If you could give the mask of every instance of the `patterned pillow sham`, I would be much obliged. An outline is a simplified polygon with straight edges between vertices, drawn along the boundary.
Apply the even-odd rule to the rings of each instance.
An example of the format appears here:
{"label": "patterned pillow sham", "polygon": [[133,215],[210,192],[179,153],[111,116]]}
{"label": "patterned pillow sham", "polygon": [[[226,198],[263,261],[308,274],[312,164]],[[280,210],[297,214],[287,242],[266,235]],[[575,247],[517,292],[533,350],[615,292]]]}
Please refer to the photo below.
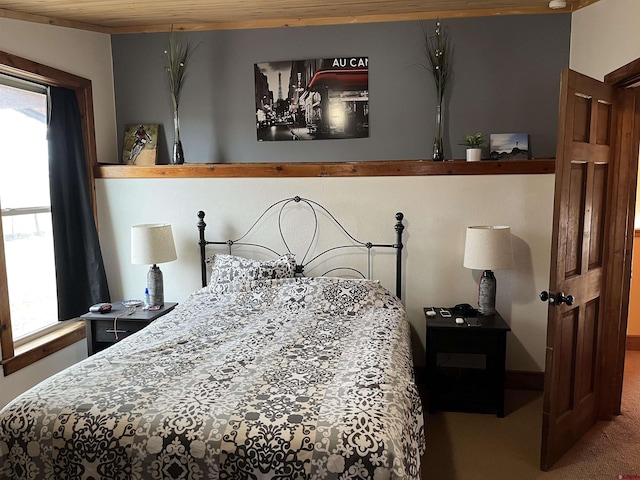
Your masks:
{"label": "patterned pillow sham", "polygon": [[207,287],[211,293],[228,293],[230,286],[252,280],[261,280],[285,278],[290,278],[294,276],[295,268],[295,255],[288,253],[278,258],[267,261],[259,261],[233,255],[225,254],[217,254],[209,258],[207,261],[211,266],[212,270],[209,284]]}

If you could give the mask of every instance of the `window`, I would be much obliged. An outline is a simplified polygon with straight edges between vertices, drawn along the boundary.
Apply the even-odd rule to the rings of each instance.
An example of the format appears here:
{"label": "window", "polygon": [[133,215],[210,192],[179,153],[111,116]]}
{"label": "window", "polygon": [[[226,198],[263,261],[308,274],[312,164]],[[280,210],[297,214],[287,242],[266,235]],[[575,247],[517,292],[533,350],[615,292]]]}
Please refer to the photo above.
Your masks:
{"label": "window", "polygon": [[56,284],[49,188],[49,173],[47,139],[47,91],[45,86],[18,81],[10,77],[0,76],[0,144],[5,145],[0,161],[0,208],[2,219],[1,229],[3,242],[13,342],[16,342],[57,322]]}
{"label": "window", "polygon": [[[0,128],[3,150],[0,160],[0,207],[1,211],[0,240],[0,345],[4,376],[14,372],[84,338],[84,323],[74,320],[58,322],[58,317],[55,263],[53,259],[52,221],[49,186],[47,127],[47,88],[52,87],[63,87],[74,92],[80,109],[81,136],[84,140],[88,170],[89,202],[93,201],[93,167],[96,163],[91,84],[89,80],[0,51]],[[95,204],[90,209],[95,217]]]}

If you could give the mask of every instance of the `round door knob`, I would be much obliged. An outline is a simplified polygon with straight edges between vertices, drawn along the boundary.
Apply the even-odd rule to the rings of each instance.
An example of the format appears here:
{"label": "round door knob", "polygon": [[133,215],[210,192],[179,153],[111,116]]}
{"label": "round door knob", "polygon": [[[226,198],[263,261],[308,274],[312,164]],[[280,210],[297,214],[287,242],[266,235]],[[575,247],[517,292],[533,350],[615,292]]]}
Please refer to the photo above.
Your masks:
{"label": "round door knob", "polygon": [[573,305],[575,298],[571,295],[566,295],[565,297],[564,293],[561,293],[557,295],[557,303],[560,304],[565,303],[569,306]]}
{"label": "round door knob", "polygon": [[546,291],[542,291],[539,295],[539,297],[543,302],[547,302],[551,305],[555,305],[555,297],[550,293]]}

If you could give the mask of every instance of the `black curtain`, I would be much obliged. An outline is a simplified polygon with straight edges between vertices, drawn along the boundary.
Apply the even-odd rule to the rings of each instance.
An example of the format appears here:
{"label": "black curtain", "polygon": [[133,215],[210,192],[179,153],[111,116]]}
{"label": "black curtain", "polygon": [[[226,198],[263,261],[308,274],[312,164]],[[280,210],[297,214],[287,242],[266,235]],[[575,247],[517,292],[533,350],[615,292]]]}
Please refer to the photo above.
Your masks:
{"label": "black curtain", "polygon": [[81,118],[76,94],[73,90],[57,87],[50,87],[48,138],[49,156],[51,205],[55,257],[59,320],[64,320],[76,317],[88,311],[90,305],[100,302],[108,302],[110,298],[105,271],[93,214],[83,138]]}

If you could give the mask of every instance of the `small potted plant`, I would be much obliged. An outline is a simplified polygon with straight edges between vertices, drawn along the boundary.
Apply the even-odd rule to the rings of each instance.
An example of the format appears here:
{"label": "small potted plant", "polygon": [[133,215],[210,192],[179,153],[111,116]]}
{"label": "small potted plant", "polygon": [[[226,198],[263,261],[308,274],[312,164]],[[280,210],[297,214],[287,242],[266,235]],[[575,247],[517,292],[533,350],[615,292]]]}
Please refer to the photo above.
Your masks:
{"label": "small potted plant", "polygon": [[459,144],[467,147],[466,153],[466,157],[467,161],[481,161],[481,148],[486,142],[486,134],[478,132],[474,134],[466,135],[465,140]]}

